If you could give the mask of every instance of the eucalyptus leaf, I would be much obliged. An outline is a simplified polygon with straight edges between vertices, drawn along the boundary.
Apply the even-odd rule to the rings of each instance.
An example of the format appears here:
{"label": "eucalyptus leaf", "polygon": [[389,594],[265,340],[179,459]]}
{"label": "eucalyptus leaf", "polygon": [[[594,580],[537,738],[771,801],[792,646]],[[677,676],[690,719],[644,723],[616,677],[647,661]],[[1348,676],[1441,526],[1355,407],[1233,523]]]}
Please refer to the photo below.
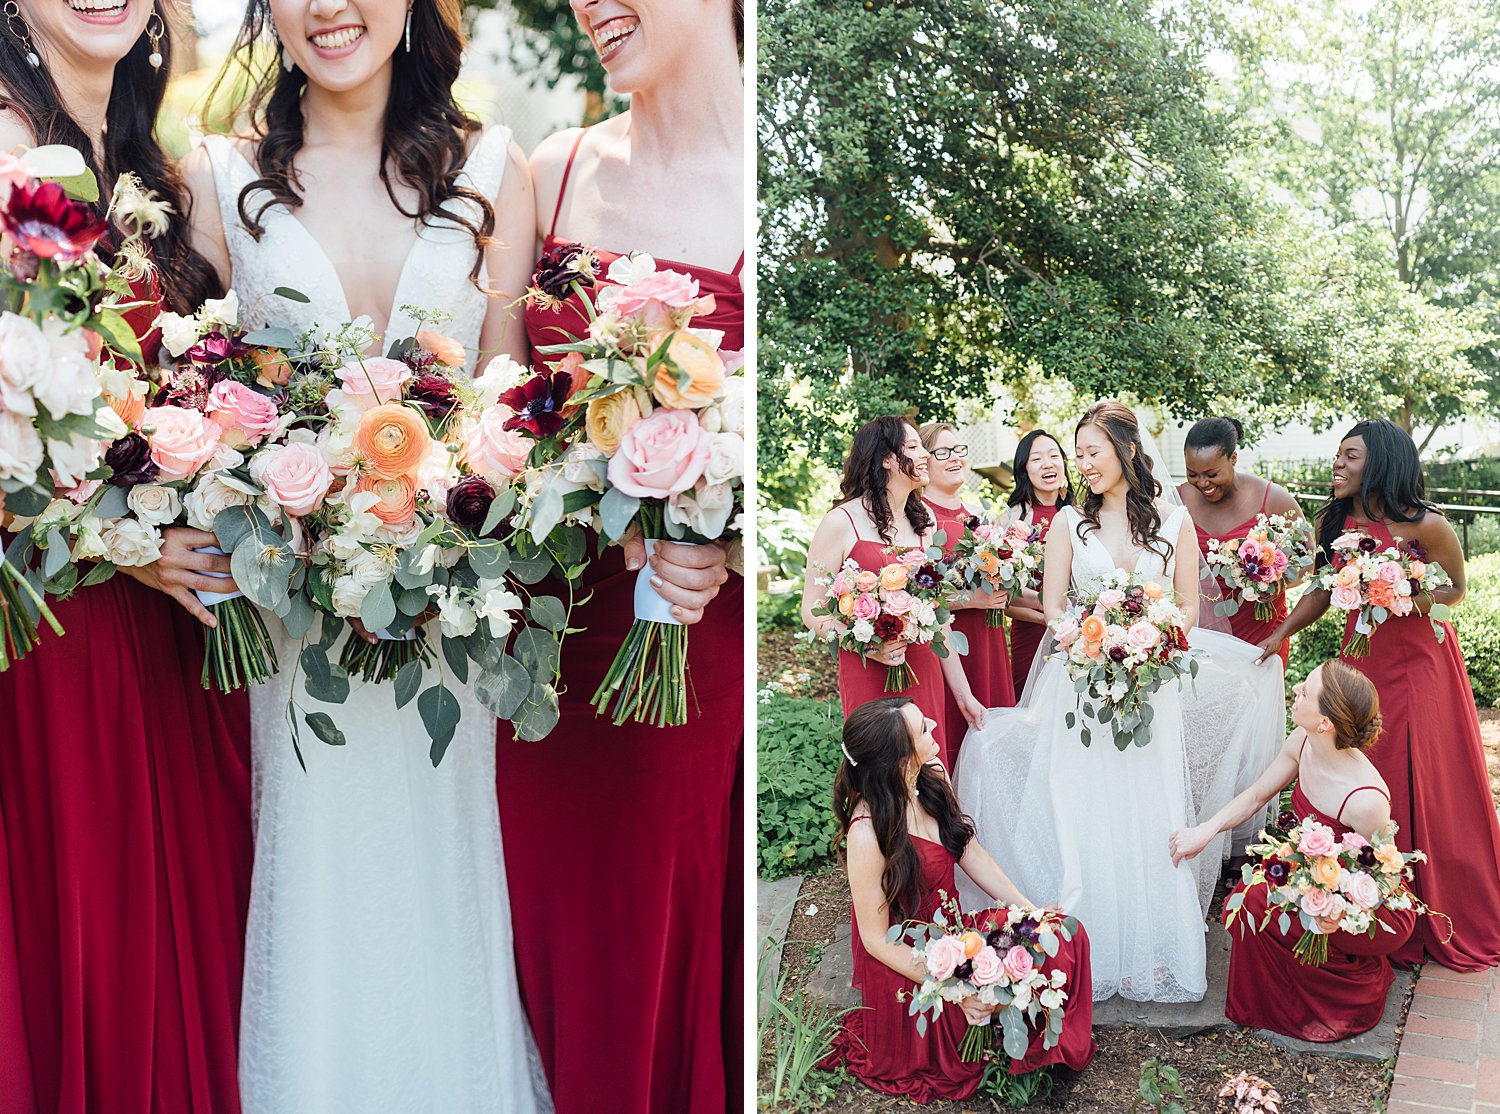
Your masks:
{"label": "eucalyptus leaf", "polygon": [[567,622],[567,611],[560,599],[552,596],[537,596],[530,602],[529,613],[534,622],[548,630],[556,632],[564,630]]}
{"label": "eucalyptus leaf", "polygon": [[453,673],[455,680],[460,684],[467,684],[469,672],[468,656],[461,639],[456,638],[440,637],[441,649],[444,657]]}
{"label": "eucalyptus leaf", "polygon": [[490,506],[485,519],[478,533],[482,537],[487,537],[495,531],[514,508],[516,503],[516,497],[514,491],[507,488],[496,495]]}
{"label": "eucalyptus leaf", "polygon": [[94,507],[93,514],[98,517],[107,519],[122,517],[128,513],[128,494],[125,488],[107,484]]}
{"label": "eucalyptus leaf", "polygon": [[532,537],[537,544],[541,545],[561,520],[564,512],[564,499],[555,484],[548,484],[531,503],[528,527]]}
{"label": "eucalyptus leaf", "polygon": [[293,348],[297,343],[297,337],[289,328],[269,326],[247,332],[241,339],[243,343],[254,346],[275,348],[283,350]]}
{"label": "eucalyptus leaf", "polygon": [[512,567],[511,555],[503,546],[492,544],[470,549],[468,559],[469,567],[478,578],[488,580],[501,580]]}
{"label": "eucalyptus leaf", "polygon": [[330,746],[346,746],[346,739],[343,733],[328,714],[323,712],[310,712],[305,717],[305,722],[319,740]]}
{"label": "eucalyptus leaf", "polygon": [[420,693],[417,699],[417,708],[429,735],[435,741],[446,737],[450,739],[461,717],[461,710],[458,700],[450,690],[441,684],[436,684]]}
{"label": "eucalyptus leaf", "polygon": [[403,665],[394,678],[394,686],[395,704],[398,709],[408,704],[417,694],[424,675],[422,663],[414,659]]}
{"label": "eucalyptus leaf", "polygon": [[955,629],[946,634],[946,642],[958,655],[967,655],[970,649],[967,637],[964,632]]}
{"label": "eucalyptus leaf", "polygon": [[559,660],[560,650],[558,639],[552,634],[533,627],[526,627],[517,634],[514,643],[514,655],[527,669],[531,677],[538,682],[551,678],[555,674]]}
{"label": "eucalyptus leaf", "polygon": [[499,719],[510,720],[515,716],[530,693],[532,684],[531,677],[525,666],[513,656],[505,653],[495,668],[486,670],[476,679],[475,692],[482,705]]}
{"label": "eucalyptus leaf", "polygon": [[599,514],[603,533],[611,540],[617,540],[625,534],[640,508],[640,499],[626,494],[616,487],[611,487],[606,492],[600,502]]}
{"label": "eucalyptus leaf", "polygon": [[372,632],[385,631],[397,618],[397,607],[390,583],[384,582],[373,585],[362,600],[360,611],[360,619],[366,629]]}
{"label": "eucalyptus leaf", "polygon": [[293,288],[283,286],[275,288],[272,292],[274,296],[278,296],[286,300],[301,304],[310,304],[310,298],[305,294]]}
{"label": "eucalyptus leaf", "polygon": [[559,722],[560,714],[558,699],[555,691],[550,686],[534,685],[514,724],[517,737],[525,741],[539,741],[547,737]]}
{"label": "eucalyptus leaf", "polygon": [[293,639],[301,641],[307,635],[317,614],[315,609],[305,593],[298,592],[289,597],[290,607],[286,615],[282,617],[287,632]]}
{"label": "eucalyptus leaf", "polygon": [[289,589],[290,578],[295,564],[290,547],[278,537],[272,543],[266,536],[252,532],[240,541],[231,556],[231,572],[237,585],[251,601],[269,610],[274,610]]}

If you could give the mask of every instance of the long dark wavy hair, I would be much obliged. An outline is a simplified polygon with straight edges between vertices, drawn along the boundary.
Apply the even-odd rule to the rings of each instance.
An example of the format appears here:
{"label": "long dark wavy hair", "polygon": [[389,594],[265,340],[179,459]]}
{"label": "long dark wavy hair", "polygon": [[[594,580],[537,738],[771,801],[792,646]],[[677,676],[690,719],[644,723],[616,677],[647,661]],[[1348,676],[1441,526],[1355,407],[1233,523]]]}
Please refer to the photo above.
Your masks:
{"label": "long dark wavy hair", "polygon": [[1029,510],[1036,503],[1035,492],[1026,469],[1033,446],[1040,439],[1045,438],[1057,445],[1062,458],[1064,485],[1058,499],[1058,507],[1072,504],[1074,496],[1070,470],[1067,463],[1067,455],[1056,438],[1044,430],[1036,429],[1025,434],[1018,443],[1013,462],[1014,487],[1007,499],[1008,506]]}
{"label": "long dark wavy hair", "polygon": [[146,188],[171,205],[175,213],[165,232],[151,242],[151,255],[158,270],[162,294],[168,306],[179,312],[194,312],[205,299],[223,294],[222,284],[209,263],[192,248],[188,216],[190,199],[174,164],[156,139],[155,126],[164,95],[172,59],[171,7],[165,0],[158,7],[164,27],[160,38],[161,68],[150,66],[151,43],[144,33],[115,67],[101,154],[96,152],[86,132],[65,112],[57,85],[45,65],[32,67],[26,60],[26,47],[6,28],[0,26],[0,103],[17,113],[31,131],[35,145],[64,144],[79,150],[100,182],[100,197],[94,208],[102,215],[106,211],[115,180],[126,171],[133,172]]}
{"label": "long dark wavy hair", "polygon": [[[906,696],[875,699],[856,708],[845,722],[842,739],[844,754],[836,775],[833,790],[833,810],[839,833],[847,833],[859,802],[865,802],[886,865],[882,877],[882,892],[895,920],[913,918],[927,897],[920,858],[910,838],[905,816],[908,802],[905,764],[915,760],[914,741],[902,709],[913,702]],[[973,822],[962,811],[947,777],[934,766],[922,765],[917,777],[918,805],[938,822],[941,844],[958,859],[974,836]]]}
{"label": "long dark wavy hair", "polygon": [[[894,454],[902,473],[916,480],[915,467],[904,453],[906,431],[914,425],[904,417],[888,416],[875,419],[862,426],[855,434],[845,461],[838,503],[857,500],[869,511],[882,541],[889,545],[894,544],[894,512],[887,495],[884,462],[888,455]],[[908,496],[904,510],[906,518],[916,533],[922,535],[934,525],[934,519],[916,489]]]}
{"label": "long dark wavy hair", "polygon": [[[473,138],[482,125],[459,107],[451,91],[459,73],[465,41],[457,0],[421,0],[411,8],[410,52],[399,45],[393,57],[393,73],[382,138],[380,178],[395,209],[417,222],[444,217],[473,233],[477,249],[471,277],[476,283],[495,221],[492,203],[478,191],[458,183]],[[261,176],[243,189],[237,202],[241,221],[256,240],[263,234],[263,213],[274,203],[295,211],[302,203],[294,161],[304,142],[302,99],[308,79],[298,66],[286,71],[277,50],[263,48],[277,41],[268,0],[251,0],[231,54],[208,95],[211,102],[235,65],[244,71],[251,83],[248,118],[257,146],[254,163]],[[397,194],[398,183],[416,192],[418,199],[414,210],[404,208]],[[470,203],[478,208],[479,220],[473,218],[457,200]],[[258,190],[269,194],[251,211],[251,198]]]}
{"label": "long dark wavy hair", "polygon": [[[1170,541],[1159,536],[1162,519],[1156,500],[1161,494],[1161,485],[1152,474],[1153,462],[1143,447],[1136,415],[1130,408],[1115,400],[1103,400],[1091,407],[1075,427],[1075,435],[1090,424],[1100,429],[1108,436],[1119,460],[1128,485],[1126,508],[1132,539],[1138,547],[1158,553],[1166,560],[1171,560],[1174,547]],[[1097,530],[1104,497],[1089,490],[1080,508],[1081,519],[1077,531],[1081,540],[1087,530]]]}
{"label": "long dark wavy hair", "polygon": [[[1362,437],[1366,448],[1366,458],[1360,481],[1359,502],[1369,515],[1397,522],[1418,522],[1429,512],[1442,512],[1426,498],[1424,477],[1419,453],[1410,435],[1398,425],[1386,418],[1360,421],[1341,438],[1341,442],[1354,437]],[[1332,544],[1344,531],[1344,522],[1355,506],[1355,499],[1335,497],[1330,486],[1329,500],[1318,512],[1318,562],[1320,566],[1331,562]]]}

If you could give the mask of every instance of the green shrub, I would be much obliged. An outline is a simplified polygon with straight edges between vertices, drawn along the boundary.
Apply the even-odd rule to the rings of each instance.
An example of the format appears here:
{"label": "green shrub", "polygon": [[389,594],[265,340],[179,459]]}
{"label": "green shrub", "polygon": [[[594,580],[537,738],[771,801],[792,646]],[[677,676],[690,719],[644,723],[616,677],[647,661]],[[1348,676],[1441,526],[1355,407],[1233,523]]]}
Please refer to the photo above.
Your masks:
{"label": "green shrub", "polygon": [[776,593],[761,591],[757,595],[757,629],[762,632],[773,630],[800,631],[803,627],[801,616],[801,592],[786,592]]}
{"label": "green shrub", "polygon": [[[1338,656],[1345,627],[1345,613],[1332,608],[1310,626],[1292,638],[1286,672],[1286,692],[1290,700],[1292,686],[1301,682],[1319,664]],[[1288,602],[1295,606],[1294,600]]]}
{"label": "green shrub", "polygon": [[1482,707],[1500,706],[1500,553],[1489,553],[1471,559],[1466,562],[1467,595],[1454,611],[1454,622],[1477,704]]}
{"label": "green shrub", "polygon": [[832,854],[835,834],[830,805],[832,785],[839,761],[842,720],[840,702],[789,696],[768,685],[759,696],[757,815],[757,855],[762,876],[775,878],[806,870]]}

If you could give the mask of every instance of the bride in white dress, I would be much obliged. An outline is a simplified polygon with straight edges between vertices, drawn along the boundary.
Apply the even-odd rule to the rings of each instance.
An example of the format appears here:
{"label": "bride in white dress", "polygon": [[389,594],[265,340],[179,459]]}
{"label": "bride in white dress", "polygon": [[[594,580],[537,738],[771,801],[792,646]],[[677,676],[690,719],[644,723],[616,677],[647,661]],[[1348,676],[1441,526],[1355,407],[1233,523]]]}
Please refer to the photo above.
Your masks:
{"label": "bride in white dress", "polygon": [[[1173,868],[1167,842],[1172,831],[1230,798],[1277,746],[1284,716],[1280,669],[1255,667],[1256,648],[1215,632],[1191,629],[1190,642],[1209,655],[1192,687],[1170,682],[1152,696],[1151,740],[1146,746],[1117,750],[1106,731],[1085,748],[1080,737],[1081,714],[1069,730],[1065,718],[1079,700],[1062,662],[1039,655],[1019,706],[988,711],[985,726],[968,734],[955,788],[975,823],[979,840],[1015,867],[1016,884],[1037,900],[1059,905],[1089,927],[1095,999],[1119,995],[1138,1001],[1194,1001],[1205,994],[1205,912],[1226,843],[1221,838],[1196,868]],[[1199,570],[1195,528],[1186,510],[1155,474],[1134,412],[1108,400],[1092,407],[1075,431],[1076,461],[1090,492],[1082,507],[1062,509],[1046,541],[1043,604],[1049,619],[1063,614],[1070,590],[1083,593],[1115,569],[1131,570],[1176,592],[1192,624],[1198,618]]]}
{"label": "bride in white dress", "polygon": [[[343,729],[347,746],[327,747],[302,732],[303,772],[286,721],[299,645],[269,615],[282,670],[251,693],[255,856],[242,1003],[240,1082],[246,1114],[533,1112],[552,1108],[518,993],[495,787],[495,721],[467,688],[458,689],[463,718],[441,764],[434,769],[416,703],[396,709],[392,687],[355,682],[346,704],[321,704],[296,685],[298,712],[324,711]],[[523,157],[503,126],[480,131],[451,100],[462,42],[454,0],[366,0],[355,9],[338,0],[275,0],[266,8],[251,4],[240,46],[279,32],[284,62],[257,75],[265,110],[254,115],[254,139],[208,138],[187,162],[197,242],[240,296],[246,327],[333,328],[364,314],[388,340],[416,332],[408,305],[449,312],[443,332],[464,345],[471,373],[479,353],[503,350],[524,359],[524,332],[509,306],[526,284],[532,257],[530,184]],[[305,305],[271,295],[276,287],[292,287],[311,298]],[[445,180],[434,165],[458,171]]]}

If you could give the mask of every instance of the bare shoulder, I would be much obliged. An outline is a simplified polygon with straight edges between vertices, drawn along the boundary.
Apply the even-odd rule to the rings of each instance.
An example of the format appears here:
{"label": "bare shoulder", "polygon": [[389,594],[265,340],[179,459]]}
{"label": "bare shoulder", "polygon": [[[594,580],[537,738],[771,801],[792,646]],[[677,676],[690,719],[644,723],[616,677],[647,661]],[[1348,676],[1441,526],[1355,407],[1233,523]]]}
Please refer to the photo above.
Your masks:
{"label": "bare shoulder", "polygon": [[530,172],[540,192],[550,192],[555,197],[560,188],[562,175],[576,145],[586,128],[571,128],[553,133],[542,140],[532,152],[529,162]]}
{"label": "bare shoulder", "polygon": [[1266,502],[1267,512],[1293,518],[1302,516],[1300,507],[1295,498],[1282,486],[1272,481],[1268,481],[1269,489]]}
{"label": "bare shoulder", "polygon": [[1353,793],[1346,802],[1342,811],[1341,822],[1361,833],[1373,833],[1391,820],[1390,804],[1386,796],[1369,788],[1364,788]]}

